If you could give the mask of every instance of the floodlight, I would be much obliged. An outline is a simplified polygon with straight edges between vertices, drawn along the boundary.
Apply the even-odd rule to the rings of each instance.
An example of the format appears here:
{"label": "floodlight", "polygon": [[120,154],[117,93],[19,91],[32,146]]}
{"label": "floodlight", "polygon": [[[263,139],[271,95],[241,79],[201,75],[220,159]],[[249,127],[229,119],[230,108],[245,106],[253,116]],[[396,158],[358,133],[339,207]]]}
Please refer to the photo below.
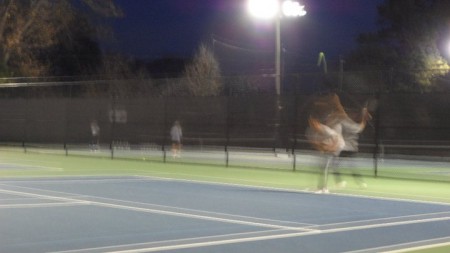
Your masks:
{"label": "floodlight", "polygon": [[306,11],[304,9],[305,6],[301,5],[297,2],[292,2],[294,1],[287,0],[282,3],[282,14],[288,17],[297,17],[306,15]]}
{"label": "floodlight", "polygon": [[250,14],[256,17],[266,19],[271,19],[275,17],[278,13],[279,11],[279,7],[278,0],[249,0],[248,3],[248,10]]}
{"label": "floodlight", "polygon": [[275,20],[276,31],[276,35],[275,66],[275,83],[277,95],[280,95],[281,89],[281,28],[280,28],[282,16],[291,17],[298,17],[306,15],[305,6],[301,5],[297,2],[290,0],[248,0],[248,11],[251,15],[259,18],[270,19]]}

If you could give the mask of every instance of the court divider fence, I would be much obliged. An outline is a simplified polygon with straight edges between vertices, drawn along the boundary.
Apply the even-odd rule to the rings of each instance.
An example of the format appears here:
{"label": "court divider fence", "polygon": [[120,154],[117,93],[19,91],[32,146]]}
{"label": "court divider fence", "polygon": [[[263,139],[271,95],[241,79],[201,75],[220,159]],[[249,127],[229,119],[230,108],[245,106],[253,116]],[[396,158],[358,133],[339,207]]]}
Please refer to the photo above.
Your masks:
{"label": "court divider fence", "polygon": [[[224,154],[223,163],[211,160],[210,163],[238,166],[245,165],[259,167],[261,163],[254,165],[250,161],[239,163],[230,160],[237,157],[242,161],[246,155],[245,150],[254,151],[261,154],[288,157],[286,168],[296,170],[302,167],[302,157],[295,154],[314,153],[304,136],[313,95],[301,94],[297,89],[278,96],[268,93],[232,93],[222,96],[199,97],[179,96],[145,96],[137,94],[133,96],[121,96],[95,97],[71,95],[67,96],[30,96],[13,96],[0,98],[0,140],[5,147],[15,147],[28,152],[39,149],[60,150],[65,154],[83,154],[76,150],[89,149],[89,155],[99,155],[113,158],[128,157],[142,158],[143,152],[158,154],[154,160],[168,161],[171,143],[169,133],[171,125],[175,120],[179,120],[183,128],[183,144],[186,151],[220,152]],[[450,119],[448,111],[450,101],[446,93],[436,93],[420,94],[415,93],[361,92],[350,93],[343,91],[337,91],[350,116],[356,118],[362,107],[368,106],[373,118],[369,125],[361,135],[361,155],[371,159],[370,172],[374,175],[379,175],[379,168],[383,161],[391,156],[404,157],[448,163],[450,147]],[[94,119],[100,127],[99,141],[103,151],[91,153],[93,139],[90,126]],[[182,159],[183,162],[198,162],[193,152],[190,159]],[[131,156],[131,150],[139,151]],[[244,151],[239,156],[236,150]]]}

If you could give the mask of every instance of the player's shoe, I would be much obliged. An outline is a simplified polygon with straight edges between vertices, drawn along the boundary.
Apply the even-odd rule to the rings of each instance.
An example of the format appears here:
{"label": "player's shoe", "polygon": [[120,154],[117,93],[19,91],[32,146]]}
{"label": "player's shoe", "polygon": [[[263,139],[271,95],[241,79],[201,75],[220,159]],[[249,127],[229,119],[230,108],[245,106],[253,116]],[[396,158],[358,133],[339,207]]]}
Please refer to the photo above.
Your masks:
{"label": "player's shoe", "polygon": [[329,190],[325,188],[323,189],[321,189],[314,192],[314,193],[319,194],[328,194],[329,192]]}

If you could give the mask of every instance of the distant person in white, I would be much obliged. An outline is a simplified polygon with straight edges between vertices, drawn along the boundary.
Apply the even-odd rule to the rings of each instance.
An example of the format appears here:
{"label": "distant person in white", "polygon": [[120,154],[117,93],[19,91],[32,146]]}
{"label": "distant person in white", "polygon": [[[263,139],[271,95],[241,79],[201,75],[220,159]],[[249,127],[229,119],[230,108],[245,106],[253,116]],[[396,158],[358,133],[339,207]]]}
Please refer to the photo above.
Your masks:
{"label": "distant person in white", "polygon": [[90,125],[91,131],[92,136],[91,149],[92,150],[94,151],[99,149],[99,148],[100,128],[96,120],[92,120]]}
{"label": "distant person in white", "polygon": [[171,138],[172,144],[172,156],[175,158],[180,157],[181,147],[182,133],[182,129],[179,121],[177,120],[176,120],[173,125],[170,131]]}

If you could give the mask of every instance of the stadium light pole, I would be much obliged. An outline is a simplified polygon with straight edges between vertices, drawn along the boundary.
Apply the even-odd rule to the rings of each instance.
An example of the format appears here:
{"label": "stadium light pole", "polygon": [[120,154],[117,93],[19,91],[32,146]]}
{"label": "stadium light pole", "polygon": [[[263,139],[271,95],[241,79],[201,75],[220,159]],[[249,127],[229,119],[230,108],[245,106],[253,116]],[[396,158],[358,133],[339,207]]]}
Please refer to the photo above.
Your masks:
{"label": "stadium light pole", "polygon": [[276,94],[275,115],[276,121],[274,129],[274,150],[276,156],[276,149],[280,140],[279,134],[281,118],[280,110],[281,110],[280,98],[281,92],[281,21],[282,17],[298,17],[306,15],[306,12],[303,5],[300,4],[291,0],[248,0],[248,10],[251,15],[255,17],[264,19],[275,20],[275,84]]}
{"label": "stadium light pole", "polygon": [[275,34],[275,82],[276,94],[279,95],[281,94],[281,17],[287,17],[289,18],[294,17],[298,17],[306,15],[305,6],[300,4],[300,3],[289,0],[283,0],[281,3],[280,0],[248,0],[248,10],[251,15],[258,18],[267,19],[275,19],[275,25],[276,29]]}

